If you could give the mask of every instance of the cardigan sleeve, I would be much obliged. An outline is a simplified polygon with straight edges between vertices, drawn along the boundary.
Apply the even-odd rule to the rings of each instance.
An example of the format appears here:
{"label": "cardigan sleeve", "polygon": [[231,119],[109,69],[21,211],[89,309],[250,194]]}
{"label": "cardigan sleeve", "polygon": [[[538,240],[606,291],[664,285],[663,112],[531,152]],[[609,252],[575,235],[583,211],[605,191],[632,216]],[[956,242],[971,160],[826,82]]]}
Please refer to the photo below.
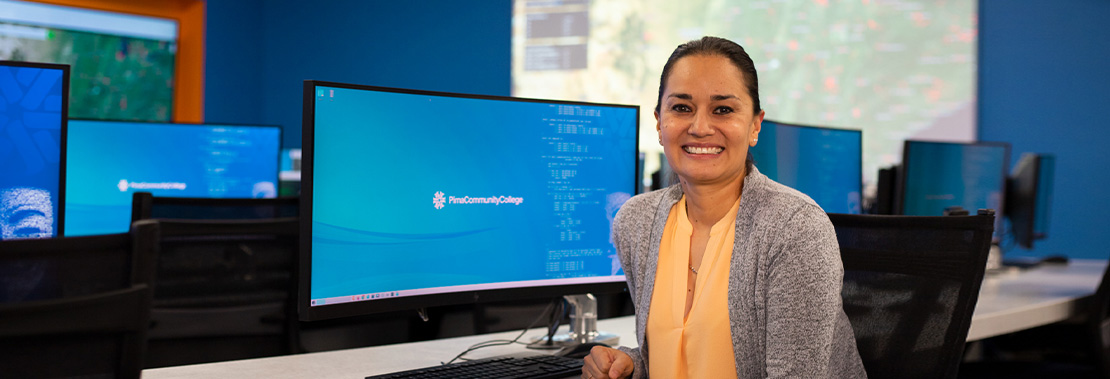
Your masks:
{"label": "cardigan sleeve", "polygon": [[768,378],[826,378],[835,372],[832,349],[838,315],[842,311],[841,296],[843,270],[834,228],[826,215],[817,205],[808,204],[799,208],[784,225],[792,233],[781,233],[782,242],[773,246],[767,272],[767,288],[766,373]]}
{"label": "cardigan sleeve", "polygon": [[[640,288],[638,279],[641,269],[633,256],[637,245],[632,237],[642,230],[630,229],[639,227],[636,222],[635,218],[643,213],[635,209],[640,202],[638,198],[633,198],[620,209],[614,219],[611,230],[612,238],[625,274],[626,280],[635,309]],[[647,378],[647,363],[641,347],[632,348],[621,346],[616,348],[630,356],[634,367],[632,375],[633,379]],[[637,339],[640,344],[646,343],[645,339],[638,335]]]}

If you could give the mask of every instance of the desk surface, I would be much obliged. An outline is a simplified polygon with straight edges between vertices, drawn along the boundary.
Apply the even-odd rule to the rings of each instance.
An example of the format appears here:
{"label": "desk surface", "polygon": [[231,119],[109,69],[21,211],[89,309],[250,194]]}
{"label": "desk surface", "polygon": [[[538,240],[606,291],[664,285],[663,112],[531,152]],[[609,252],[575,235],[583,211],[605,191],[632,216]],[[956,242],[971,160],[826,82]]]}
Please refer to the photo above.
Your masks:
{"label": "desk surface", "polygon": [[[350,379],[436,365],[451,359],[471,345],[495,339],[511,340],[521,333],[517,331],[362,348],[276,357],[143,370],[143,379],[180,378],[212,378],[233,377],[256,378],[343,378]],[[633,316],[598,321],[598,329],[621,336],[619,345],[636,346]],[[467,358],[475,359],[531,351],[542,354],[543,350],[529,350],[519,344],[481,348],[468,354]],[[529,330],[521,340],[526,342],[547,332],[545,327]]]}
{"label": "desk surface", "polygon": [[972,341],[1062,321],[1073,315],[1085,304],[1085,300],[1095,293],[1108,262],[1103,260],[1082,260],[1076,259],[1067,264],[1043,264],[1031,269],[989,274],[983,283],[967,340]]}
{"label": "desk surface", "polygon": [[[355,378],[436,365],[451,359],[471,345],[495,339],[511,339],[519,335],[519,331],[474,336],[316,353],[144,370],[143,377],[148,379],[213,377],[320,378]],[[1069,265],[1042,265],[1032,269],[994,274],[985,279],[967,340],[976,340],[1064,320],[1075,313],[1082,300],[1094,294],[1108,261],[1090,260],[1073,260]],[[621,336],[620,345],[636,346],[633,316],[628,316],[598,321],[598,329]],[[527,351],[522,345],[516,344],[479,349],[468,354],[467,358],[481,358]],[[525,333],[524,342],[544,333],[544,329],[538,328]]]}

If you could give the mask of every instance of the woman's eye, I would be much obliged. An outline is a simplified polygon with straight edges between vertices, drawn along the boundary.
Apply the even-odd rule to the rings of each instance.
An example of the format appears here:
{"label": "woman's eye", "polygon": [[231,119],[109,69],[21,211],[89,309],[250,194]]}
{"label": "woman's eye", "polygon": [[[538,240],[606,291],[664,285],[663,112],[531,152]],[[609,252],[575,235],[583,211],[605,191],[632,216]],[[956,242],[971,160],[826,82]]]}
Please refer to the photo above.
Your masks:
{"label": "woman's eye", "polygon": [[725,107],[724,106],[716,108],[714,113],[719,114],[729,114],[733,112],[733,109],[729,107]]}
{"label": "woman's eye", "polygon": [[677,104],[672,106],[672,110],[678,112],[689,112],[690,108],[686,105],[682,104]]}

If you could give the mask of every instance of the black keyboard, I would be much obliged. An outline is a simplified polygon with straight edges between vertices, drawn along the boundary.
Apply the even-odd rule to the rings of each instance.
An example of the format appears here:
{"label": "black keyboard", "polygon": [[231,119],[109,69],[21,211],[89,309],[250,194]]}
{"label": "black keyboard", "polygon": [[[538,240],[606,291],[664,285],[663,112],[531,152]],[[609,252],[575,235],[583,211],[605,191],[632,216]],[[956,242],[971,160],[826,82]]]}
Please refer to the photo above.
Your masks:
{"label": "black keyboard", "polygon": [[367,377],[366,379],[423,378],[447,378],[454,379],[477,378],[520,378],[551,379],[580,376],[584,359],[545,355],[522,357],[497,357],[423,368],[419,369]]}

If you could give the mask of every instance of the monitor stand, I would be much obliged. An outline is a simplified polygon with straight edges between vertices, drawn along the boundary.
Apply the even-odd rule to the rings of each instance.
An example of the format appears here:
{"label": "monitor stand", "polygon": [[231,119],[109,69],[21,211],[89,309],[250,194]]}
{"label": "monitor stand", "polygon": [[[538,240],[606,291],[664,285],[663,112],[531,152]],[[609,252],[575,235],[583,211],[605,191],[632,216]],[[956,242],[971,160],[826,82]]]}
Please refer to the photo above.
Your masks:
{"label": "monitor stand", "polygon": [[588,293],[579,295],[567,295],[563,297],[571,308],[569,328],[569,332],[556,334],[549,339],[547,335],[539,336],[534,339],[528,348],[543,349],[555,349],[587,343],[602,343],[614,347],[619,341],[619,336],[597,330],[597,301],[594,295]]}

